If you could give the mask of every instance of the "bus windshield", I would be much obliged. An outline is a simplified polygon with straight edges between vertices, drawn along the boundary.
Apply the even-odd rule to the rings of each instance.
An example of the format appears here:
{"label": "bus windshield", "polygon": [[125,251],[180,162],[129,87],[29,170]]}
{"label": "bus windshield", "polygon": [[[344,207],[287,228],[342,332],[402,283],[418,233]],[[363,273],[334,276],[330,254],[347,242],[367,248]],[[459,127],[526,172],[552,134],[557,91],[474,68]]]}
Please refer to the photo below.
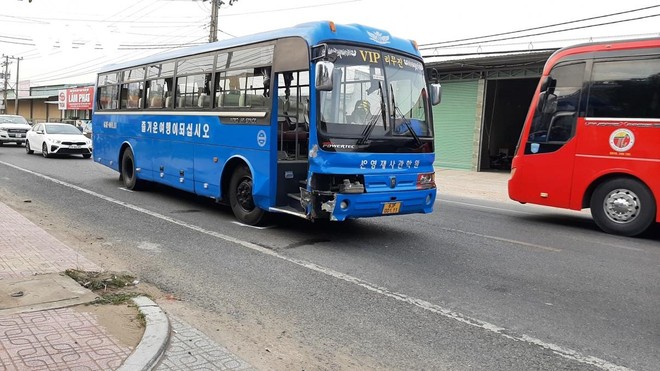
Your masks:
{"label": "bus windshield", "polygon": [[333,85],[333,90],[320,92],[320,106],[319,135],[336,138],[350,138],[364,141],[367,126],[369,139],[376,139],[381,143],[388,140],[395,141],[402,137],[433,137],[430,122],[427,116],[425,76],[422,62],[404,55],[367,48],[341,45],[330,45],[327,53],[336,55]]}

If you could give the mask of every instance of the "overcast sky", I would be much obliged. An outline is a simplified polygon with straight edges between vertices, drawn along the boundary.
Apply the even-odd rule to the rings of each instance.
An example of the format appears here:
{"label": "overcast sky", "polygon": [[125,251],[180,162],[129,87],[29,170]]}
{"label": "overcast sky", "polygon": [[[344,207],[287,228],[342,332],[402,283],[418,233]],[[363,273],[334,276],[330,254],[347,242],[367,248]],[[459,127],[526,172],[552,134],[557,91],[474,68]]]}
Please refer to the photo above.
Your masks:
{"label": "overcast sky", "polygon": [[[305,0],[234,0],[233,6],[228,6],[229,0],[219,9],[219,40],[319,20],[331,20],[337,23],[360,23],[387,30],[393,35],[415,40],[424,47],[421,54],[456,54],[505,50],[522,50],[552,48],[589,41],[627,37],[660,37],[660,4],[649,1],[628,0],[624,2],[583,0],[525,1],[499,1],[467,0],[452,2],[425,0]],[[0,55],[21,58],[19,73],[20,82],[29,80],[32,87],[65,83],[88,84],[93,82],[95,73],[100,66],[153,54],[184,45],[204,43],[209,40],[210,2],[198,0],[34,0],[0,0]],[[492,38],[456,42],[452,44],[468,44],[459,48],[445,42],[506,33]],[[11,87],[15,82],[17,59],[10,59]],[[519,33],[508,33],[533,28],[537,29]],[[582,22],[572,21],[596,18]],[[438,48],[429,48],[437,43]]]}

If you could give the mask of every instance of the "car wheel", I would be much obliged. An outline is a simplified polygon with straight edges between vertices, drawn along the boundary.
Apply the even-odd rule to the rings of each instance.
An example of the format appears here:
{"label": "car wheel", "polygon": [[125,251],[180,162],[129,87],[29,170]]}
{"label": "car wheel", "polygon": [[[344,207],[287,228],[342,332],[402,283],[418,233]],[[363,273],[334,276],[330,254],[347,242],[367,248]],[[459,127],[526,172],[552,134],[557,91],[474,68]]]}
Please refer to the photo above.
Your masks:
{"label": "car wheel", "polygon": [[604,231],[608,233],[626,236],[636,236],[646,231],[655,220],[656,208],[656,202],[648,187],[636,180],[627,178],[615,178],[603,183],[596,188],[591,198],[590,205],[592,217],[598,226]]}
{"label": "car wheel", "polygon": [[245,166],[238,166],[232,175],[229,187],[229,200],[233,213],[240,222],[250,225],[257,225],[265,221],[266,212],[255,205],[253,197],[253,180],[250,170]]}
{"label": "car wheel", "polygon": [[34,152],[30,147],[29,141],[26,141],[25,145],[25,149],[27,154],[33,154]]}
{"label": "car wheel", "polygon": [[91,154],[82,154],[82,157],[86,159],[87,159],[91,158]]}
{"label": "car wheel", "polygon": [[47,144],[45,143],[43,143],[42,148],[42,156],[45,158],[49,158],[51,156],[48,151]]}
{"label": "car wheel", "polygon": [[134,155],[131,149],[126,149],[122,155],[121,168],[121,178],[126,189],[137,190],[142,189],[143,185],[143,181],[139,180],[137,177],[137,171],[136,171]]}

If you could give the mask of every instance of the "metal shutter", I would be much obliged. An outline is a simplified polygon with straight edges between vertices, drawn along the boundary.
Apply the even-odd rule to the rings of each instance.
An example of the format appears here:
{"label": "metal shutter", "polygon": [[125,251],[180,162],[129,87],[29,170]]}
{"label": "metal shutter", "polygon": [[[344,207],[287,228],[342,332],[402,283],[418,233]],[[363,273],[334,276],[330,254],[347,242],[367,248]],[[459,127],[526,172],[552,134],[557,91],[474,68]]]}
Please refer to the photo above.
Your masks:
{"label": "metal shutter", "polygon": [[433,107],[433,116],[435,132],[435,166],[440,167],[471,170],[473,162],[475,127],[477,119],[478,95],[478,79],[469,81],[447,82],[442,83],[442,100],[440,104]]}

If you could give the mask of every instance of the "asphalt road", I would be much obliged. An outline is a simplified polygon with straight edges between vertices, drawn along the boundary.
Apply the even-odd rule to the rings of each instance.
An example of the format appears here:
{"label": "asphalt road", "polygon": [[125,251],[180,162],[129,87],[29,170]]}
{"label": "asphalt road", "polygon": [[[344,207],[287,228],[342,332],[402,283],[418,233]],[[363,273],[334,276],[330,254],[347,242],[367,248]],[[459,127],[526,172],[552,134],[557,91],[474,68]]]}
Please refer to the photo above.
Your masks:
{"label": "asphalt road", "polygon": [[181,300],[169,307],[253,365],[265,369],[336,369],[559,370],[657,370],[660,363],[660,234],[656,229],[642,238],[626,238],[604,234],[595,227],[588,214],[484,200],[441,196],[434,214],[359,220],[345,223],[313,223],[282,216],[269,228],[259,229],[236,224],[229,208],[161,186],[144,193],[123,190],[116,173],[89,160],[74,157],[49,159],[26,155],[22,148],[0,147],[0,199],[70,244],[107,269],[124,268]]}

